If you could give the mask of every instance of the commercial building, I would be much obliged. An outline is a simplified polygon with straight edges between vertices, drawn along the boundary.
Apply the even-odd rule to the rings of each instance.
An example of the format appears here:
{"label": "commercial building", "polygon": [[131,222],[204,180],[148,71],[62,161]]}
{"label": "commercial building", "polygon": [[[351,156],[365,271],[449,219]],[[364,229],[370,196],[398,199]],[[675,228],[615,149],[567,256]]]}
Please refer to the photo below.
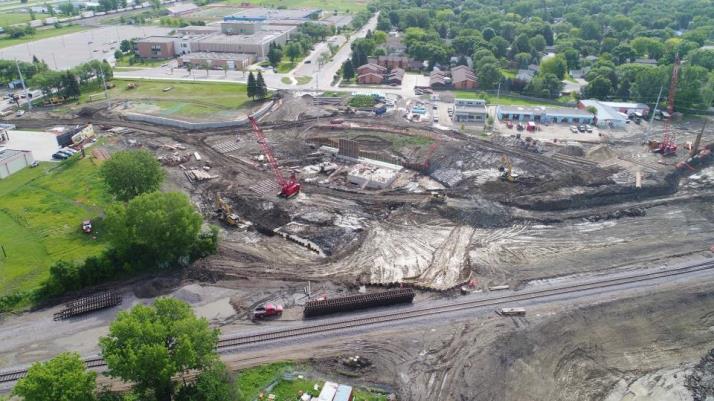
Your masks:
{"label": "commercial building", "polygon": [[577,107],[582,110],[585,110],[590,107],[594,107],[597,111],[595,117],[594,123],[598,126],[604,128],[608,127],[611,128],[620,128],[624,127],[627,121],[627,114],[620,112],[606,103],[596,100],[582,100],[578,102]]}
{"label": "commercial building", "polygon": [[256,61],[254,55],[248,54],[223,53],[197,52],[193,52],[179,57],[179,65],[185,67],[190,66],[197,69],[206,67],[207,66],[212,69],[245,70]]}
{"label": "commercial building", "polygon": [[277,22],[280,26],[289,21],[294,21],[289,25],[297,25],[312,20],[316,20],[319,16],[322,10],[318,9],[280,9],[258,8],[249,8],[225,17],[223,21],[252,22],[260,22],[271,25]]}
{"label": "commercial building", "polygon": [[485,123],[487,116],[486,101],[482,99],[466,99],[459,98],[455,99],[454,114],[454,118],[455,122],[470,123]]}
{"label": "commercial building", "polygon": [[219,32],[191,39],[189,42],[191,52],[215,52],[238,53],[246,53],[255,55],[257,60],[263,60],[267,55],[271,44],[284,45],[290,38],[290,34],[297,29],[295,26],[284,26],[272,25],[266,26],[258,22],[225,22],[221,24],[221,32]]}
{"label": "commercial building", "polygon": [[22,150],[4,149],[0,151],[0,179],[3,179],[31,165],[34,160],[30,151]]}
{"label": "commercial building", "polygon": [[589,112],[575,108],[535,106],[511,106],[499,105],[496,110],[496,115],[500,120],[529,121],[544,123],[564,123],[587,124],[593,124],[594,116]]}
{"label": "commercial building", "polygon": [[649,113],[650,108],[646,104],[629,102],[610,102],[606,101],[601,103],[629,116],[631,114],[639,114],[640,117],[647,117]]}
{"label": "commercial building", "polygon": [[177,37],[163,36],[152,36],[138,40],[136,44],[136,51],[139,56],[143,58],[156,59],[164,59],[173,58],[177,53],[176,51],[178,39]]}

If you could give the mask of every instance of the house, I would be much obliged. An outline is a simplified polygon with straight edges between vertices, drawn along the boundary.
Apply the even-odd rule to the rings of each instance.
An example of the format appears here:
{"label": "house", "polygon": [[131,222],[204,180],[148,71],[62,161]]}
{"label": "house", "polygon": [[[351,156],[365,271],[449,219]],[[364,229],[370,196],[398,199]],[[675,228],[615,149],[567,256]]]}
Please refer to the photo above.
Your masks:
{"label": "house", "polygon": [[451,69],[451,76],[452,84],[455,89],[477,89],[477,82],[476,77],[472,69],[466,66],[458,66]]}
{"label": "house", "polygon": [[653,65],[653,66],[657,65],[657,60],[644,58],[638,58],[633,61],[634,64],[649,65]]}
{"label": "house", "polygon": [[370,63],[359,66],[356,70],[358,75],[363,75],[368,73],[379,74],[383,75],[387,73],[387,68],[381,66],[377,64]]}
{"label": "house", "polygon": [[393,68],[390,72],[385,78],[386,82],[387,83],[391,85],[401,85],[405,73],[404,69],[398,68]]}
{"label": "house", "polygon": [[629,102],[614,102],[604,101],[603,104],[608,106],[618,111],[619,112],[629,116],[631,114],[638,114],[642,117],[647,117],[649,113],[649,108],[646,104]]}
{"label": "house", "polygon": [[529,121],[545,123],[545,122],[564,123],[589,124],[593,123],[594,117],[591,113],[577,108],[554,107],[536,106],[513,106],[499,105],[496,110],[496,115],[500,120]]}
{"label": "house", "polygon": [[383,56],[379,56],[377,60],[377,64],[384,67],[391,69],[396,68],[406,69],[409,65],[409,58],[405,56],[395,55],[387,55]]}
{"label": "house", "polygon": [[530,82],[534,77],[535,76],[535,72],[528,69],[519,69],[516,75],[516,79],[519,80],[526,82]]}
{"label": "house", "polygon": [[413,71],[419,71],[424,68],[428,68],[428,62],[426,61],[411,60],[410,59],[409,64],[407,69]]}
{"label": "house", "polygon": [[391,31],[388,35],[385,45],[387,54],[394,55],[402,55],[406,53],[407,47],[402,41],[400,33],[396,31]]}
{"label": "house", "polygon": [[0,152],[0,179],[3,179],[31,165],[34,161],[32,156],[32,152],[25,150],[2,149]]}
{"label": "house", "polygon": [[451,82],[450,78],[446,76],[446,73],[436,68],[430,73],[430,86],[437,89],[446,87]]}
{"label": "house", "polygon": [[367,72],[368,73],[357,75],[357,83],[362,84],[380,84],[384,82],[384,75],[382,74]]}
{"label": "house", "polygon": [[627,121],[626,114],[621,113],[614,108],[601,101],[592,99],[585,100],[580,100],[577,105],[578,109],[585,110],[590,107],[594,107],[596,110],[595,120],[594,121],[597,126],[601,127],[620,128],[624,127]]}

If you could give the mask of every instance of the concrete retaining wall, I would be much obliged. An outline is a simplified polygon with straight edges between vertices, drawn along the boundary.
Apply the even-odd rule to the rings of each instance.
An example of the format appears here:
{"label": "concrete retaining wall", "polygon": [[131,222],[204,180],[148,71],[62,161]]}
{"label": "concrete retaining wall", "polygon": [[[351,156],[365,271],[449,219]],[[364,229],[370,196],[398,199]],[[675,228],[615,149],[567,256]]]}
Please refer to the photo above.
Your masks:
{"label": "concrete retaining wall", "polygon": [[[242,126],[248,124],[248,118],[246,117],[239,119],[226,121],[204,122],[193,122],[151,115],[136,113],[121,113],[125,118],[131,121],[137,121],[185,129],[194,130],[216,128],[224,128]],[[252,114],[258,118],[261,117],[273,107],[276,102],[270,101]]]}

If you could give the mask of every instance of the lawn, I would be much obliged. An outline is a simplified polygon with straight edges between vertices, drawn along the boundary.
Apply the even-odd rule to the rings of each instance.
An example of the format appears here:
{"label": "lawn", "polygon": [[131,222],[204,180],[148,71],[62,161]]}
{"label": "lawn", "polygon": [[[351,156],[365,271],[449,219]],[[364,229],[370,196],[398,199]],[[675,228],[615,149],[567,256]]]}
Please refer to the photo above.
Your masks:
{"label": "lawn", "polygon": [[452,92],[456,98],[477,99],[485,99],[488,104],[513,105],[532,106],[544,105],[543,103],[533,100],[517,98],[518,97],[502,96],[498,97],[495,95],[483,92],[471,91],[461,91],[457,90]]}
{"label": "lawn", "polygon": [[293,82],[291,78],[287,77],[282,77],[281,80],[282,83],[287,85],[291,85]]}
{"label": "lawn", "polygon": [[[193,117],[201,117],[210,115],[217,112],[238,110],[250,101],[246,92],[246,85],[238,83],[194,82],[186,81],[165,81],[114,79],[115,87],[109,90],[109,95],[112,100],[133,100],[147,106],[147,112],[153,111],[163,115],[170,115]],[[80,103],[88,102],[91,93],[83,93],[80,99]],[[137,84],[135,89],[128,89],[129,82]],[[99,94],[99,90],[92,94]],[[163,91],[168,88],[172,89]]]}
{"label": "lawn", "polygon": [[296,76],[297,84],[300,85],[304,85],[309,83],[312,79],[312,77],[308,76],[298,76],[297,78]]}
{"label": "lawn", "polygon": [[0,243],[5,249],[7,257],[0,255],[0,296],[37,287],[47,276],[49,265],[58,260],[80,260],[99,253],[104,249],[104,243],[80,232],[81,221],[101,215],[103,209],[111,200],[98,173],[98,161],[87,158],[72,164],[41,163],[38,168],[27,168],[5,179],[0,181],[0,231]]}
{"label": "lawn", "polygon": [[[30,21],[30,17],[29,13],[0,13],[0,26],[5,27],[12,25],[17,24],[25,23]],[[49,16],[44,14],[36,13],[36,19],[43,19]]]}
{"label": "lawn", "polygon": [[287,8],[319,8],[328,11],[336,10],[346,12],[357,12],[367,8],[368,0],[281,0],[227,0],[226,3],[235,4],[249,3],[263,7],[274,8],[283,6]]}
{"label": "lawn", "polygon": [[88,27],[79,25],[71,25],[58,28],[38,29],[35,34],[13,39],[8,38],[0,39],[0,48],[4,48],[39,40],[53,37],[81,31],[88,29]]}
{"label": "lawn", "polygon": [[[236,384],[245,400],[256,400],[260,392],[265,390],[268,386],[277,381],[278,383],[268,392],[275,395],[275,399],[279,401],[288,400],[297,400],[300,391],[309,393],[315,396],[319,395],[319,391],[314,391],[314,385],[318,383],[320,390],[325,382],[321,380],[299,379],[287,380],[282,377],[284,373],[292,371],[294,367],[292,363],[280,362],[251,368],[240,371],[236,380]],[[354,389],[353,394],[353,401],[386,401],[388,396],[365,390]]]}
{"label": "lawn", "polygon": [[300,61],[296,61],[292,62],[286,59],[287,60],[283,60],[278,64],[277,69],[276,69],[278,73],[287,73],[294,69],[299,62]]}

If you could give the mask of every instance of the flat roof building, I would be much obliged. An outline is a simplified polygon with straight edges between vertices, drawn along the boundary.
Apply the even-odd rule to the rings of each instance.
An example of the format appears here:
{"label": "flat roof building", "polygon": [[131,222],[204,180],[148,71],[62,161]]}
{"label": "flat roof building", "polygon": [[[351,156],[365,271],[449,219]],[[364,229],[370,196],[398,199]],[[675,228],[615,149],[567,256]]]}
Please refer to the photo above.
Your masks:
{"label": "flat roof building", "polygon": [[499,105],[496,110],[497,117],[502,120],[529,121],[544,123],[575,123],[592,124],[594,116],[587,111],[575,108],[535,106],[513,106]]}
{"label": "flat roof building", "polygon": [[627,121],[626,114],[621,113],[616,109],[607,104],[598,100],[588,99],[590,100],[580,100],[578,103],[578,108],[584,110],[590,107],[594,107],[597,112],[595,116],[595,124],[600,127],[623,128]]}
{"label": "flat roof building", "polygon": [[139,56],[143,58],[162,59],[172,58],[176,55],[176,51],[178,38],[169,36],[152,36],[141,39],[136,42],[136,51]]}
{"label": "flat roof building", "polygon": [[189,65],[194,68],[202,68],[206,66],[212,69],[223,69],[224,67],[229,70],[246,70],[255,60],[255,56],[251,54],[242,54],[218,52],[192,52],[180,57],[179,61],[181,66],[185,66]]}

